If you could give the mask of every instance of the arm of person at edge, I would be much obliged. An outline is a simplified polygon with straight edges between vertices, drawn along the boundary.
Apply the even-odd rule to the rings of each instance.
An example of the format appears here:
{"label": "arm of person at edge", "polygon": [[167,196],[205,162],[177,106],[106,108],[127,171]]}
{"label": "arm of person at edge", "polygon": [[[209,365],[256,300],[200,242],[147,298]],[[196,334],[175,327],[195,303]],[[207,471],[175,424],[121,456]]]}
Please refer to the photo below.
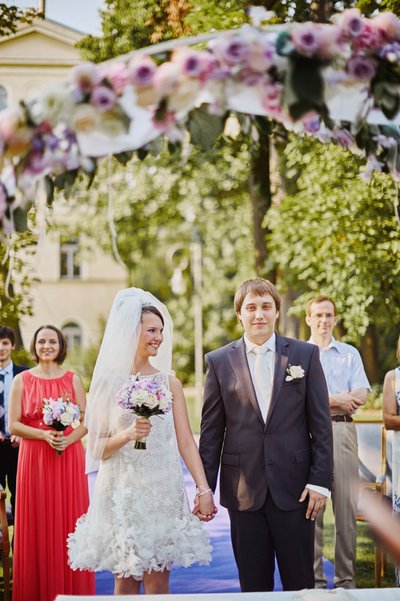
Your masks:
{"label": "arm of person at edge", "polygon": [[209,486],[197,446],[191,429],[187,411],[187,407],[181,382],[174,376],[169,376],[170,389],[174,399],[173,406],[173,416],[179,451],[197,487],[198,492],[195,499],[195,504],[192,512],[203,521],[209,521],[214,518],[217,511],[214,503],[212,491]]}
{"label": "arm of person at edge", "polygon": [[[315,520],[320,510],[324,508],[330,493],[328,481],[333,473],[333,449],[332,426],[329,405],[329,397],[325,378],[319,358],[319,351],[316,346],[310,360],[310,365],[307,380],[306,398],[308,418],[311,437],[312,461],[308,481],[298,501],[302,503],[308,499],[306,514],[307,519]],[[327,469],[330,476],[326,479],[326,488],[321,482],[321,476]]]}
{"label": "arm of person at edge", "polygon": [[[86,434],[87,430],[82,424],[70,435],[64,436],[64,432],[59,432],[52,429],[42,429],[27,425],[22,423],[21,419],[22,415],[22,401],[23,381],[20,373],[14,379],[11,388],[9,398],[9,428],[11,436],[15,436],[32,440],[41,440],[46,442],[54,449],[59,451],[62,450]],[[82,391],[77,392],[77,402],[84,411],[85,405],[85,396],[82,384]],[[79,384],[80,378],[74,374],[74,388],[76,384],[79,390]],[[82,392],[83,390],[83,400],[82,397]]]}
{"label": "arm of person at edge", "polygon": [[348,367],[349,371],[349,386],[350,390],[345,390],[339,393],[330,395],[329,399],[330,405],[330,409],[332,414],[338,413],[339,414],[353,415],[360,406],[364,405],[367,399],[369,388],[368,380],[366,378],[365,372],[361,356],[358,351],[354,348],[354,354],[352,354],[350,363]]}
{"label": "arm of person at edge", "polygon": [[398,405],[396,397],[395,382],[395,371],[391,369],[385,376],[383,388],[383,419],[386,430],[400,430],[400,415],[398,415]]}

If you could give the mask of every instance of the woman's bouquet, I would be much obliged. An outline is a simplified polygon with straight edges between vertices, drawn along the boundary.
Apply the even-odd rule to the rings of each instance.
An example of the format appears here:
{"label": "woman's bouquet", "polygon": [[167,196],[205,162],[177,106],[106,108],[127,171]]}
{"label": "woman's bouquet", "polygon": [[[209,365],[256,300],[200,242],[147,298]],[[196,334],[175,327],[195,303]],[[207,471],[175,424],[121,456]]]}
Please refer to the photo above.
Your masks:
{"label": "woman's bouquet", "polygon": [[[43,422],[57,431],[64,431],[69,426],[75,429],[80,425],[80,410],[79,406],[71,401],[68,395],[64,397],[61,396],[55,399],[51,398],[47,398],[43,399]],[[62,450],[57,450],[58,455],[62,454]]]}
{"label": "woman's bouquet", "polygon": [[[116,401],[118,405],[125,409],[129,410],[140,417],[146,418],[167,413],[171,409],[172,403],[172,395],[169,389],[152,377],[140,379],[133,375],[124,386],[119,391],[116,396]],[[145,439],[135,441],[135,449],[146,449],[146,443]]]}

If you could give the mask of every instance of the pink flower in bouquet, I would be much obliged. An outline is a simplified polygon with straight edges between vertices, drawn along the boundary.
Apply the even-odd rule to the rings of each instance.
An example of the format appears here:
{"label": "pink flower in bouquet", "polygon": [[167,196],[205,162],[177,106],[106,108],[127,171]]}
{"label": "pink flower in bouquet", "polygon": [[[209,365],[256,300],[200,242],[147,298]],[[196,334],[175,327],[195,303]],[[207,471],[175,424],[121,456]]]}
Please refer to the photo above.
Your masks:
{"label": "pink flower in bouquet", "polygon": [[110,110],[115,106],[117,98],[115,92],[106,86],[101,85],[94,88],[91,94],[90,103],[97,108],[101,112],[106,112]]}
{"label": "pink flower in bouquet", "polygon": [[376,29],[380,30],[383,35],[387,41],[396,41],[400,40],[400,22],[399,18],[390,12],[382,12],[372,19],[372,26]]}
{"label": "pink flower in bouquet", "polygon": [[92,91],[94,87],[100,83],[102,75],[99,67],[93,63],[87,62],[82,64],[75,66],[72,71],[72,81],[77,87],[77,88],[86,93],[88,93]]}
{"label": "pink flower in bouquet", "polygon": [[246,40],[240,39],[240,37],[236,35],[227,35],[218,39],[215,43],[213,48],[214,54],[221,62],[227,65],[232,66],[246,61],[250,52],[250,45]]}
{"label": "pink flower in bouquet", "polygon": [[341,13],[337,21],[338,26],[344,32],[345,36],[356,37],[360,36],[363,32],[366,26],[367,21],[361,15],[359,9],[355,8],[351,8],[346,10]]}
{"label": "pink flower in bouquet", "polygon": [[[116,396],[116,403],[122,408],[130,411],[139,417],[148,418],[152,416],[164,414],[171,410],[172,404],[172,395],[168,388],[162,384],[155,378],[150,376],[147,378],[139,379],[135,376],[131,376],[119,391]],[[135,443],[135,449],[146,449],[146,444],[145,440],[137,440]]]}
{"label": "pink flower in bouquet", "polygon": [[346,66],[346,70],[349,75],[360,81],[367,81],[372,79],[376,72],[376,68],[375,64],[373,60],[365,57],[359,56],[352,56],[348,61]]}
{"label": "pink flower in bouquet", "polygon": [[154,78],[157,70],[157,66],[149,56],[143,55],[132,58],[128,65],[128,72],[129,80],[136,88],[147,87],[153,85]]}
{"label": "pink flower in bouquet", "polygon": [[308,57],[316,55],[320,52],[323,34],[316,24],[309,23],[305,23],[299,25],[294,28],[291,34],[291,40],[297,51],[301,54]]}

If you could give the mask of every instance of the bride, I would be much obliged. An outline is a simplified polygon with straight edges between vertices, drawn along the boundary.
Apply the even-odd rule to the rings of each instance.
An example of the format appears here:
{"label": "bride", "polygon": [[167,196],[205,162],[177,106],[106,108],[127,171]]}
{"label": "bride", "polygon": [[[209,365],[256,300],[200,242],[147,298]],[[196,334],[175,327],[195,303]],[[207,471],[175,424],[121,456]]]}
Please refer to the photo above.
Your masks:
{"label": "bride", "polygon": [[[214,517],[216,510],[194,438],[190,428],[182,385],[171,373],[172,347],[172,322],[166,307],[149,293],[137,288],[130,288],[117,293],[111,310],[91,383],[86,421],[89,432],[87,450],[87,472],[99,468],[88,513],[78,519],[75,530],[68,538],[69,558],[71,569],[108,570],[115,574],[115,595],[139,594],[142,581],[145,594],[167,594],[169,590],[169,572],[172,564],[187,567],[195,562],[206,564],[210,562],[211,550],[209,538],[200,521],[208,521]],[[115,398],[121,387],[133,375],[138,378],[150,379],[168,387],[173,396],[172,411],[146,419],[138,419],[129,411],[119,406]],[[197,487],[194,514],[190,512],[184,486],[179,454],[182,456]],[[146,437],[146,450],[135,449],[135,441]]]}

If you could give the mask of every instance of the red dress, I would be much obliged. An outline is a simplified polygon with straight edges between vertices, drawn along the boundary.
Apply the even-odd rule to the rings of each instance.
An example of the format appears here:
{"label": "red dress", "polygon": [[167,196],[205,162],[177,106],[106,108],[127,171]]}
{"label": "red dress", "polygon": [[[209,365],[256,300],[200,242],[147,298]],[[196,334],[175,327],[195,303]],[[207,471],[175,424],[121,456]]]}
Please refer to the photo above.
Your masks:
{"label": "red dress", "polygon": [[[74,531],[76,520],[87,511],[89,502],[87,480],[84,469],[84,451],[81,441],[74,443],[64,450],[61,456],[44,441],[21,439],[17,476],[17,494],[15,524],[13,573],[13,601],[53,601],[58,594],[84,595],[95,594],[95,582],[93,573],[71,570],[68,565],[66,541],[69,533]],[[40,408],[43,398],[63,396],[67,393],[74,401],[73,373],[68,371],[60,378],[48,379],[36,377],[28,370],[21,374],[23,382],[21,423],[41,429],[49,429],[43,422]],[[69,427],[64,434],[71,432]]]}

